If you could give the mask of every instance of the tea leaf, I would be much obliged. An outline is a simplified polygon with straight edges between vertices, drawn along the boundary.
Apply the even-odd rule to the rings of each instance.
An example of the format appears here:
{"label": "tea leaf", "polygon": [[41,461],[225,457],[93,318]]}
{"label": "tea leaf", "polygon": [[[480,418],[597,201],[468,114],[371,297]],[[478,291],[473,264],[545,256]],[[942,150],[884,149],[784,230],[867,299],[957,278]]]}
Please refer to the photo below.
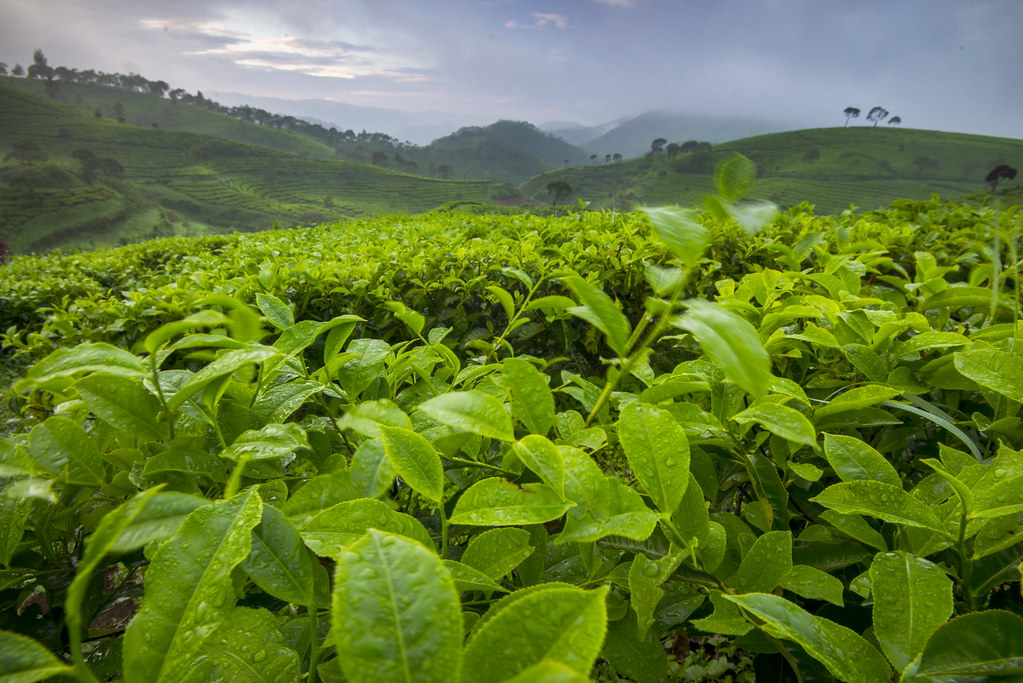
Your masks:
{"label": "tea leaf", "polygon": [[0,631],[0,678],[11,683],[32,683],[56,676],[71,675],[74,669],[60,660],[42,644],[31,638],[7,631]]}
{"label": "tea leaf", "polygon": [[565,513],[573,504],[564,502],[554,490],[544,484],[526,484],[520,487],[502,478],[492,477],[477,482],[467,489],[459,499],[450,518],[452,524],[483,526],[513,525],[542,523],[556,519]]}
{"label": "tea leaf", "polygon": [[946,622],[953,612],[953,586],[951,580],[933,563],[900,550],[899,552],[877,554],[869,569],[873,600],[873,624],[875,635],[885,654],[898,671],[905,671],[923,649],[934,630]]}
{"label": "tea leaf", "polygon": [[140,609],[129,625],[124,637],[124,672],[126,681],[174,681],[184,679],[196,662],[203,644],[233,612],[234,591],[231,573],[249,554],[251,547],[251,531],[259,521],[262,507],[259,497],[251,490],[231,499],[201,507],[189,516],[173,538],[160,546],[146,574],[145,593]]}
{"label": "tea leaf", "polygon": [[817,496],[810,500],[841,513],[852,514],[864,514],[895,523],[932,530],[944,535],[948,535],[941,522],[932,510],[923,503],[900,488],[876,481],[851,481],[830,486]]}
{"label": "tea leaf", "polygon": [[251,681],[255,683],[290,683],[301,678],[299,654],[286,642],[278,619],[267,610],[235,607],[223,624],[202,646],[200,663],[190,674],[189,681]]}
{"label": "tea leaf", "polygon": [[1009,680],[1023,675],[1023,617],[1006,611],[991,610],[959,616],[938,628],[926,643],[917,671],[909,680],[927,681],[945,677],[968,678],[1003,677]]}
{"label": "tea leaf", "polygon": [[[709,243],[710,237],[709,230],[698,219],[698,211],[676,207],[644,207],[639,210],[647,216],[655,234],[663,241],[674,256],[691,268],[699,261]],[[658,293],[665,294],[678,283],[666,281],[659,274],[656,280],[661,283]],[[664,271],[651,271],[656,274]]]}
{"label": "tea leaf", "polygon": [[508,380],[512,398],[511,407],[513,416],[521,421],[532,434],[544,436],[549,432],[555,421],[555,406],[554,397],[548,385],[548,378],[530,362],[516,358],[510,358],[503,361],[503,371]]}
{"label": "tea leaf", "polygon": [[561,450],[545,437],[535,434],[529,434],[513,444],[513,450],[523,464],[535,473],[560,496],[565,497],[565,464]]}
{"label": "tea leaf", "polygon": [[901,489],[902,483],[898,473],[888,460],[881,454],[867,444],[857,438],[843,435],[824,434],[824,455],[842,481],[878,481]]}
{"label": "tea leaf", "polygon": [[1023,356],[994,349],[973,349],[966,351],[961,351],[954,354],[956,370],[982,386],[1018,402],[1023,402]]}
{"label": "tea leaf", "polygon": [[804,648],[806,652],[826,666],[831,673],[841,680],[851,683],[872,683],[891,680],[891,671],[881,654],[857,633],[832,621],[812,615],[786,599],[768,594],[751,593],[743,595],[723,595],[724,598],[737,604],[765,622],[760,628],[772,635],[794,641]]}
{"label": "tea leaf", "polygon": [[486,531],[470,540],[462,556],[461,562],[480,571],[494,580],[500,580],[532,554],[534,548],[529,543],[530,535],[528,531],[515,528],[500,528]]}
{"label": "tea leaf", "polygon": [[735,415],[731,419],[742,425],[753,423],[759,424],[772,433],[794,443],[799,443],[815,448],[817,443],[815,430],[811,422],[800,412],[787,406],[775,403],[758,403]]}
{"label": "tea leaf", "polygon": [[437,503],[443,502],[444,484],[444,473],[439,453],[429,441],[414,431],[398,427],[380,426],[380,433],[384,451],[396,474],[402,477],[411,488],[428,499]]}
{"label": "tea leaf", "polygon": [[309,552],[295,527],[282,513],[272,506],[264,504],[261,521],[252,531],[252,547],[249,555],[240,565],[258,586],[278,599],[301,605],[312,606],[314,602],[313,589],[314,581],[312,561]]}
{"label": "tea leaf", "polygon": [[351,683],[388,681],[445,682],[458,679],[461,668],[462,617],[452,576],[432,551],[406,538],[373,529],[338,557],[332,604],[333,632],[341,667]]}
{"label": "tea leaf", "polygon": [[619,437],[630,465],[635,475],[656,506],[665,514],[671,514],[678,506],[689,482],[690,453],[686,434],[667,410],[639,402],[629,404],[621,413],[618,429]]}
{"label": "tea leaf", "polygon": [[694,299],[685,301],[689,311],[675,319],[673,324],[692,333],[709,359],[724,372],[727,377],[751,394],[758,397],[764,395],[771,380],[771,366],[770,359],[752,325],[734,313],[718,305],[701,300]]}
{"label": "tea leaf", "polygon": [[506,441],[515,441],[512,422],[502,402],[496,398],[478,391],[466,392],[448,392],[420,404],[419,408],[435,420],[452,428]]}
{"label": "tea leaf", "polygon": [[499,683],[546,659],[557,661],[579,672],[589,672],[601,649],[606,631],[606,618],[605,598],[608,590],[606,586],[592,592],[573,587],[543,587],[510,604],[480,626],[465,648],[463,664],[464,680],[476,683]]}
{"label": "tea leaf", "polygon": [[167,438],[167,423],[157,418],[162,408],[157,398],[145,388],[139,378],[129,378],[115,375],[95,374],[81,378],[75,385],[81,397],[95,415],[117,429],[145,440],[163,440]]}
{"label": "tea leaf", "polygon": [[565,283],[573,292],[583,305],[568,308],[569,312],[585,320],[604,333],[609,346],[621,359],[628,355],[628,341],[631,331],[631,326],[626,318],[615,304],[602,290],[579,276],[573,275],[562,278]]}

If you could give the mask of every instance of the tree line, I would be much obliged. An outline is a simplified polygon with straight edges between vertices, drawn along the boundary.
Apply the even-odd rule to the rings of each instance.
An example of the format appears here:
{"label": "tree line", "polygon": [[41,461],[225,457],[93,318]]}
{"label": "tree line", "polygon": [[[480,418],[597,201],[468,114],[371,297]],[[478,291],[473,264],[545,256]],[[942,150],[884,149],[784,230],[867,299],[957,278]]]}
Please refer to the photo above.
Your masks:
{"label": "tree line", "polygon": [[[888,125],[899,125],[903,122],[900,116],[895,116],[889,117],[890,112],[881,106],[874,106],[868,113],[865,118],[869,121],[873,122],[875,128],[879,122],[888,118]],[[861,113],[861,109],[849,106],[843,112],[846,117],[845,127],[847,127],[850,119],[859,117]]]}
{"label": "tree line", "polygon": [[33,63],[26,69],[19,63],[9,70],[6,63],[0,62],[0,75],[8,75],[45,81],[48,94],[56,99],[61,83],[88,84],[110,87],[169,99],[174,102],[183,102],[261,126],[299,133],[322,141],[333,148],[343,143],[364,142],[389,145],[400,148],[406,144],[387,134],[367,131],[340,130],[334,127],[327,127],[291,116],[277,114],[255,107],[244,105],[229,107],[205,97],[201,91],[192,94],[181,88],[173,88],[164,80],[150,80],[138,74],[108,73],[91,69],[81,70],[63,66],[51,67],[42,49],[36,49],[33,54]]}

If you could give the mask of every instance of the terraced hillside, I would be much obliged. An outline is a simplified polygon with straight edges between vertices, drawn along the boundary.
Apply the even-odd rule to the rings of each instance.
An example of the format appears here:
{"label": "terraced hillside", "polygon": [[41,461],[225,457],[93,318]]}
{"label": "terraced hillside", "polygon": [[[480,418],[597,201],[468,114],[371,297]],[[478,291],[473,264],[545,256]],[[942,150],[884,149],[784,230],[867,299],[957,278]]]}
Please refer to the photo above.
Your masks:
{"label": "terraced hillside", "polygon": [[715,163],[734,153],[741,153],[757,163],[759,177],[750,197],[774,201],[784,207],[808,201],[821,213],[835,213],[853,206],[868,209],[879,208],[898,198],[924,199],[935,193],[948,198],[984,192],[988,189],[983,177],[996,164],[1023,165],[1023,140],[909,129],[857,127],[815,129],[758,136],[717,145],[709,151],[630,160],[620,164],[552,171],[534,178],[522,186],[524,193],[540,201],[549,201],[545,185],[555,178],[564,178],[574,189],[574,196],[592,202],[596,206],[628,208],[636,204],[695,203],[712,188],[709,174]]}
{"label": "terraced hillside", "polygon": [[[198,134],[125,124],[19,90],[0,86],[0,150],[8,157],[0,167],[4,182],[0,187],[0,224],[4,240],[16,251],[30,251],[61,246],[98,246],[154,236],[265,229],[279,223],[284,226],[305,225],[368,214],[424,211],[451,201],[487,202],[492,195],[506,196],[510,188],[490,181],[449,181],[425,178],[353,162],[303,158],[271,149]],[[43,154],[33,160],[14,152],[20,144]],[[86,169],[83,152],[94,162],[93,173]]]}

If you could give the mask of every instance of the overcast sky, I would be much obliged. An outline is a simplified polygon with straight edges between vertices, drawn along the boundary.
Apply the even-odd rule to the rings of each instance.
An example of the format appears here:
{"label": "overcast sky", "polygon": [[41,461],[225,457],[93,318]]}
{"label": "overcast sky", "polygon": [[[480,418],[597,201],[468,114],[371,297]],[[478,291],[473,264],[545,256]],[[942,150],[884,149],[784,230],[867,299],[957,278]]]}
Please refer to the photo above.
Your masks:
{"label": "overcast sky", "polygon": [[42,48],[52,65],[136,73],[186,89],[302,99],[315,98],[412,111],[431,110],[542,122],[557,120],[595,124],[652,109],[669,109],[701,114],[755,116],[805,126],[842,125],[844,108],[883,106],[907,126],[1023,138],[1023,0],[0,0],[0,62],[30,64],[34,48]]}

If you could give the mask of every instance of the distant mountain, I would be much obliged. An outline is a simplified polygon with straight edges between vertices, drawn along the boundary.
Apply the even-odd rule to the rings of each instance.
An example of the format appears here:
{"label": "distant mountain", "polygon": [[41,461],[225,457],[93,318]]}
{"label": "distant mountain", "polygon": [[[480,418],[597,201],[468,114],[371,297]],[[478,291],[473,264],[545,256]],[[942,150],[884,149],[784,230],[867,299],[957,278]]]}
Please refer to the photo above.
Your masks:
{"label": "distant mountain", "polygon": [[408,141],[418,145],[425,145],[462,127],[487,123],[485,118],[447,112],[431,111],[410,112],[392,109],[368,107],[322,99],[306,99],[298,100],[270,97],[261,97],[229,92],[209,92],[208,97],[229,106],[248,105],[317,122],[343,130],[382,132],[399,139]]}
{"label": "distant mountain", "polygon": [[574,145],[585,147],[587,143],[605,134],[629,120],[630,116],[594,126],[586,126],[573,122],[547,122],[539,125],[540,130],[556,136]]}
{"label": "distant mountain", "polygon": [[606,154],[618,153],[628,158],[644,155],[650,150],[652,141],[657,138],[679,143],[689,140],[705,141],[713,143],[730,141],[762,134],[792,130],[795,126],[777,122],[751,118],[702,116],[668,111],[650,111],[624,121],[606,132],[584,142],[577,143],[587,151],[602,157]]}
{"label": "distant mountain", "polygon": [[588,163],[589,155],[583,150],[543,131],[529,123],[503,120],[484,127],[466,127],[433,142],[420,152],[438,160],[443,159],[454,167],[459,177],[490,179],[517,182],[552,168]]}

